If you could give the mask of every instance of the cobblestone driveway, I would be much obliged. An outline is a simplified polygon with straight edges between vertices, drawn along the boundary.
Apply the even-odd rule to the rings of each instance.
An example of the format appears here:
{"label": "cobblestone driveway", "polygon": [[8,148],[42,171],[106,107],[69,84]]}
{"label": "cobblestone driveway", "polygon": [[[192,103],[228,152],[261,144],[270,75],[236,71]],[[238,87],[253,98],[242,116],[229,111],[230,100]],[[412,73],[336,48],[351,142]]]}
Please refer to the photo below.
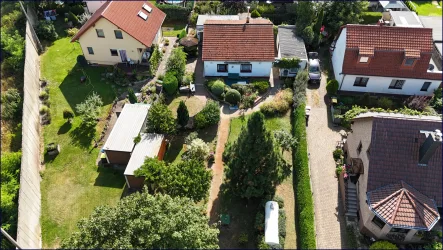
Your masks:
{"label": "cobblestone driveway", "polygon": [[342,138],[338,132],[341,128],[333,126],[329,119],[330,113],[325,102],[325,98],[326,92],[325,88],[327,75],[322,75],[321,87],[309,86],[307,93],[307,101],[311,108],[311,113],[307,130],[308,149],[310,154],[310,165],[312,188],[314,198],[317,247],[319,249],[335,249],[346,248],[345,239],[346,232],[345,223],[339,197],[339,191],[338,182],[335,176],[335,164],[332,155],[336,142]]}

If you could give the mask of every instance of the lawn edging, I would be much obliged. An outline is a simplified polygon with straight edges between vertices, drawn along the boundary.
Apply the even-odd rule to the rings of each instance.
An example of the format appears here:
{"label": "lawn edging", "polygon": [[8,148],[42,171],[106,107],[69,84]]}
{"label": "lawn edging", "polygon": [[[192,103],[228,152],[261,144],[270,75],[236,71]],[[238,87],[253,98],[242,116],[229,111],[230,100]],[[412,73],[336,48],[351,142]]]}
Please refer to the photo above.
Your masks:
{"label": "lawn edging", "polygon": [[316,234],[314,220],[314,209],[311,186],[310,179],[306,129],[305,112],[305,104],[303,104],[294,109],[292,123],[293,121],[293,136],[297,139],[298,143],[293,152],[293,163],[294,179],[293,177],[294,186],[296,209],[298,217],[297,230],[297,244],[299,249],[316,249]]}

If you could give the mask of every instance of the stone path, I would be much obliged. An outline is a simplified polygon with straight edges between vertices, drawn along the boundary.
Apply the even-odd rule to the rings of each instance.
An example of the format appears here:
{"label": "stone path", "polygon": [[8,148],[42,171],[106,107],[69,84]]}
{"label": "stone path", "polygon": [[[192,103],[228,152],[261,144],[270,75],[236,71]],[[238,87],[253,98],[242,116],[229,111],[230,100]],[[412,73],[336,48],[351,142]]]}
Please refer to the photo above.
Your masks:
{"label": "stone path", "polygon": [[340,203],[338,182],[335,176],[335,164],[332,155],[336,142],[342,138],[338,132],[340,128],[334,126],[329,120],[330,112],[328,112],[329,106],[325,103],[326,97],[326,92],[325,88],[327,75],[323,75],[319,88],[310,86],[307,92],[307,101],[311,108],[311,113],[307,130],[308,150],[310,154],[310,168],[314,205],[317,246],[320,249],[335,249],[346,248],[346,230],[342,207]]}

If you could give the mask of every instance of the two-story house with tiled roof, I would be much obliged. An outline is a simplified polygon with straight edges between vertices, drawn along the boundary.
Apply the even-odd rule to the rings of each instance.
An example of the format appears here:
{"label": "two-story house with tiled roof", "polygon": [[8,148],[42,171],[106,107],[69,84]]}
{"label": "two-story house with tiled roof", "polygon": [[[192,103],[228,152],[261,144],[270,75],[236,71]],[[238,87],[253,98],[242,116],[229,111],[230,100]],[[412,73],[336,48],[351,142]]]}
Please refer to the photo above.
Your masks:
{"label": "two-story house with tiled roof", "polygon": [[345,197],[346,211],[346,216],[358,218],[360,231],[365,235],[378,239],[385,239],[400,244],[405,244],[424,241],[429,231],[441,230],[442,188],[442,135],[440,131],[442,124],[441,118],[432,116],[409,116],[398,114],[376,113],[364,113],[353,119],[352,132],[348,135],[345,147],[347,162],[350,166],[350,176],[346,183],[347,189]]}
{"label": "two-story house with tiled roof", "polygon": [[431,57],[433,50],[432,29],[428,28],[364,25],[346,25],[341,28],[336,40],[331,48],[333,66],[335,77],[339,84],[339,91],[408,95],[432,95],[434,90],[439,87],[442,81],[442,71],[438,70]]}
{"label": "two-story house with tiled roof", "polygon": [[241,77],[269,77],[271,73],[273,63],[275,59],[275,51],[273,27],[273,23],[266,19],[253,19],[248,17],[247,19],[237,20],[207,20],[204,24],[204,30],[202,54],[202,59],[204,63],[204,76],[228,76],[228,74],[234,74]]}
{"label": "two-story house with tiled roof", "polygon": [[165,18],[166,14],[156,7],[150,1],[107,1],[101,5],[87,22],[83,25],[79,31],[71,40],[71,42],[78,41],[80,43],[84,56],[89,63],[112,65],[122,62],[141,63],[147,62],[151,54],[152,46],[161,42],[162,36],[162,32],[161,28]]}

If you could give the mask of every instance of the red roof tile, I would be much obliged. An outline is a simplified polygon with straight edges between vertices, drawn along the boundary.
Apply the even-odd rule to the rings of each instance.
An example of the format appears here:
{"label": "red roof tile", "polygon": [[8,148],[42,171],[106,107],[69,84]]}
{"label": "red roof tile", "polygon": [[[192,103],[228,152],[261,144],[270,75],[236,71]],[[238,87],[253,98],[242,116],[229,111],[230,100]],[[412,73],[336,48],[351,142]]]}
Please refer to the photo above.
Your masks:
{"label": "red roof tile", "polygon": [[[431,57],[433,48],[432,29],[426,28],[396,27],[371,25],[346,25],[341,28],[346,28],[346,48],[342,71],[345,74],[376,76],[397,77],[436,80],[441,80],[443,74],[431,73],[427,72]],[[358,63],[359,51],[363,51],[364,56],[370,49],[374,50],[374,56],[366,67],[359,67]],[[412,68],[402,67],[405,57],[419,58]]]}
{"label": "red roof tile", "polygon": [[[158,31],[161,27],[166,16],[167,15],[148,1],[108,1],[100,7],[86,23],[82,27],[76,35],[71,40],[71,42],[79,39],[81,35],[97,22],[101,17],[105,18],[112,23],[146,46],[150,48]],[[139,11],[144,12],[148,17],[146,21],[137,15]],[[143,9],[143,4],[146,4],[153,9],[150,13]]]}
{"label": "red roof tile", "polygon": [[202,57],[203,61],[243,60],[254,61],[274,61],[274,43],[273,24],[269,20],[263,19],[251,19],[249,24],[244,20],[209,20],[204,23],[203,48]]}
{"label": "red roof tile", "polygon": [[367,196],[370,209],[379,217],[392,227],[411,228],[425,230],[430,230],[440,218],[436,204],[430,199],[403,181],[399,183],[393,184],[368,192]]}

